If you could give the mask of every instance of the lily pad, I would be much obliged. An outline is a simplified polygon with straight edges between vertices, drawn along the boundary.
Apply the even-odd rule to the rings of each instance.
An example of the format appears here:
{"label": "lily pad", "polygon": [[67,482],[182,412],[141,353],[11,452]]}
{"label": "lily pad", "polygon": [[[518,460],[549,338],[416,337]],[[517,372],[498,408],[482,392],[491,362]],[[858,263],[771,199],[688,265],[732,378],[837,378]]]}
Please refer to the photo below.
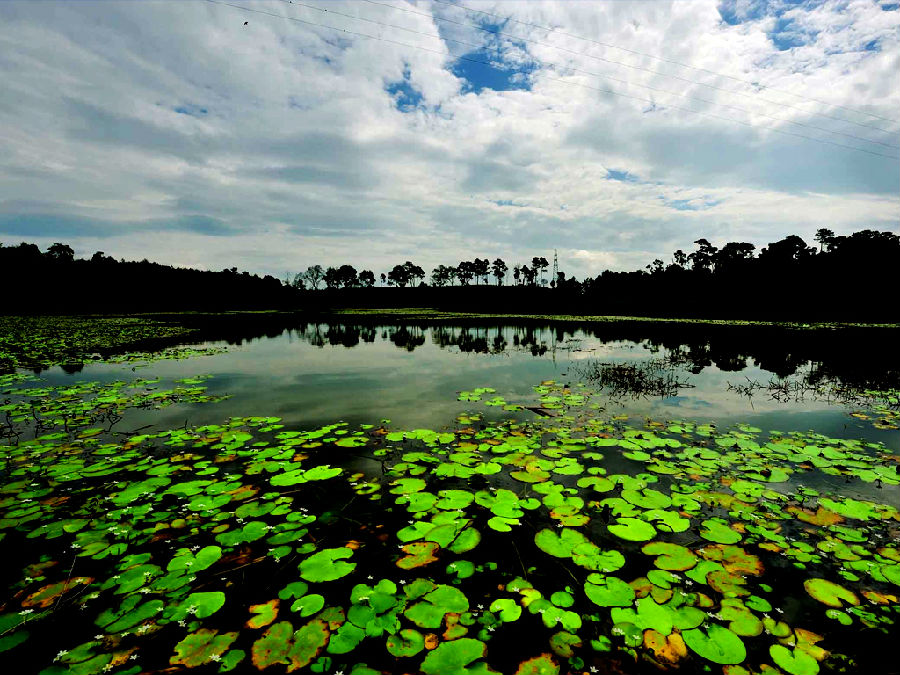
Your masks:
{"label": "lily pad", "polygon": [[821,578],[812,578],[804,581],[804,587],[811,597],[830,607],[839,608],[843,607],[845,602],[852,605],[859,605],[859,598],[851,591],[837,584]]}
{"label": "lily pad", "polygon": [[742,663],[746,658],[746,649],[740,638],[729,629],[717,624],[711,624],[706,631],[699,628],[683,631],[682,636],[685,643],[689,648],[700,656],[714,663],[722,665],[734,665]]}
{"label": "lily pad", "polygon": [[332,581],[343,577],[351,573],[356,567],[356,563],[343,562],[343,560],[352,557],[353,551],[349,548],[337,548],[325,549],[313,554],[300,563],[299,568],[300,576],[307,581],[316,582]]}

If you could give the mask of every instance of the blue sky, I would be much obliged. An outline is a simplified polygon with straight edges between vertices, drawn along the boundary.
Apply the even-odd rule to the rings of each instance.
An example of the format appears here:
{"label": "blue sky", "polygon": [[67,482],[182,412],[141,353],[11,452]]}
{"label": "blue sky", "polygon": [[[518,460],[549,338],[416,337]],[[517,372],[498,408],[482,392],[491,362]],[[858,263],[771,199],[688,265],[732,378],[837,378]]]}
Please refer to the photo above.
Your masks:
{"label": "blue sky", "polygon": [[900,11],[897,4],[862,0],[820,2],[779,0],[579,0],[467,0],[463,2],[311,0],[304,7],[278,0],[228,0],[237,7],[198,0],[153,3],[130,0],[12,2],[0,2],[0,77],[0,243],[67,241],[84,257],[100,249],[114,256],[217,269],[232,266],[281,277],[316,263],[382,270],[409,259],[430,268],[476,257],[502,257],[511,265],[559,250],[561,269],[580,278],[609,269],[635,269],[704,237],[717,244],[736,239],[761,246],[794,232],[810,240],[819,226],[843,233],[865,228],[900,230]]}

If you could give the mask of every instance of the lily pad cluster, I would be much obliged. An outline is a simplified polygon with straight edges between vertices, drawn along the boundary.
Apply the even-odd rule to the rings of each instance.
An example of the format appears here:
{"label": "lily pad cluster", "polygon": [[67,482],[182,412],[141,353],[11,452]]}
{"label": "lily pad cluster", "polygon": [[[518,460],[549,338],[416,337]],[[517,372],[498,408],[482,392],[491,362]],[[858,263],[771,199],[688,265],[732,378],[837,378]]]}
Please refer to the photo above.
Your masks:
{"label": "lily pad cluster", "polygon": [[[49,387],[11,377],[3,381],[9,396],[18,431],[0,445],[0,536],[11,581],[0,605],[0,653],[20,673],[91,675],[97,673],[273,671],[331,673],[558,673],[602,668],[641,673],[648,666],[685,672],[808,674],[865,666],[873,658],[866,645],[887,645],[900,609],[900,513],[895,506],[898,458],[878,443],[692,422],[606,418],[590,389],[544,382],[534,388],[539,409],[555,414],[538,418],[522,411],[502,422],[488,423],[472,412],[444,429],[391,429],[386,421],[353,429],[340,422],[313,429],[286,428],[277,416],[249,416],[207,425],[120,435],[92,425],[89,412],[110,404],[112,411],[205,395],[198,376],[157,397],[153,381]],[[496,391],[473,388],[466,403]],[[853,497],[832,488],[852,483]]]}
{"label": "lily pad cluster", "polygon": [[[15,372],[16,368],[48,368],[55,365],[103,360],[129,347],[151,341],[170,340],[187,338],[193,331],[184,326],[140,317],[90,317],[48,316],[42,317],[0,316],[0,374]],[[147,360],[159,358],[183,358],[209,352],[210,348],[196,349],[183,347],[176,351],[166,353],[152,352],[133,353],[129,356],[119,356],[116,360]]]}

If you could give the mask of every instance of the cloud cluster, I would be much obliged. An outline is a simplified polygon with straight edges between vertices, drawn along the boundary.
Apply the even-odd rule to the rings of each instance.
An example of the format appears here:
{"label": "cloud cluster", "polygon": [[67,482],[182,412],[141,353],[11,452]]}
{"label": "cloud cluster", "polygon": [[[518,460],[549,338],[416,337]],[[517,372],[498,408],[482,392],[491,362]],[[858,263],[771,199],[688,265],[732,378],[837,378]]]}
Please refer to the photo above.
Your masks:
{"label": "cloud cluster", "polygon": [[379,271],[410,258],[425,268],[475,257],[503,257],[511,265],[559,249],[562,270],[581,278],[608,269],[634,269],[704,236],[714,243],[738,239],[762,246],[791,232],[810,238],[819,226],[840,234],[867,227],[897,231],[900,218],[898,135],[899,10],[867,0],[813,2],[680,0],[668,2],[464,1],[351,0],[347,2],[229,1],[172,2],[0,2],[0,72],[4,83],[0,110],[0,241],[70,242],[83,256],[101,249],[112,255],[215,269],[232,266],[280,276],[313,264],[350,264]]}

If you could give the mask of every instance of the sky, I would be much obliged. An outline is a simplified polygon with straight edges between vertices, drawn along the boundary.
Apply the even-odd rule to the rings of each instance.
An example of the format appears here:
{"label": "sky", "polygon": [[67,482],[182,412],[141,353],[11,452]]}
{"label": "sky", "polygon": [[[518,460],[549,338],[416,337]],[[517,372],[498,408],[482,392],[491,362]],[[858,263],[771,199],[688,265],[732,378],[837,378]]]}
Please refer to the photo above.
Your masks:
{"label": "sky", "polygon": [[752,242],[759,248],[794,233],[811,243],[818,227],[844,234],[866,228],[900,232],[900,7],[879,1],[701,0],[349,0],[1,0],[0,16],[0,242],[69,243],[80,258],[99,250],[123,258],[216,270],[232,267],[282,278],[316,264],[385,271],[408,259],[428,270],[476,258],[502,258],[509,266],[558,253],[560,270],[581,279],[604,271],[638,269],[679,249],[691,252],[695,240]]}

